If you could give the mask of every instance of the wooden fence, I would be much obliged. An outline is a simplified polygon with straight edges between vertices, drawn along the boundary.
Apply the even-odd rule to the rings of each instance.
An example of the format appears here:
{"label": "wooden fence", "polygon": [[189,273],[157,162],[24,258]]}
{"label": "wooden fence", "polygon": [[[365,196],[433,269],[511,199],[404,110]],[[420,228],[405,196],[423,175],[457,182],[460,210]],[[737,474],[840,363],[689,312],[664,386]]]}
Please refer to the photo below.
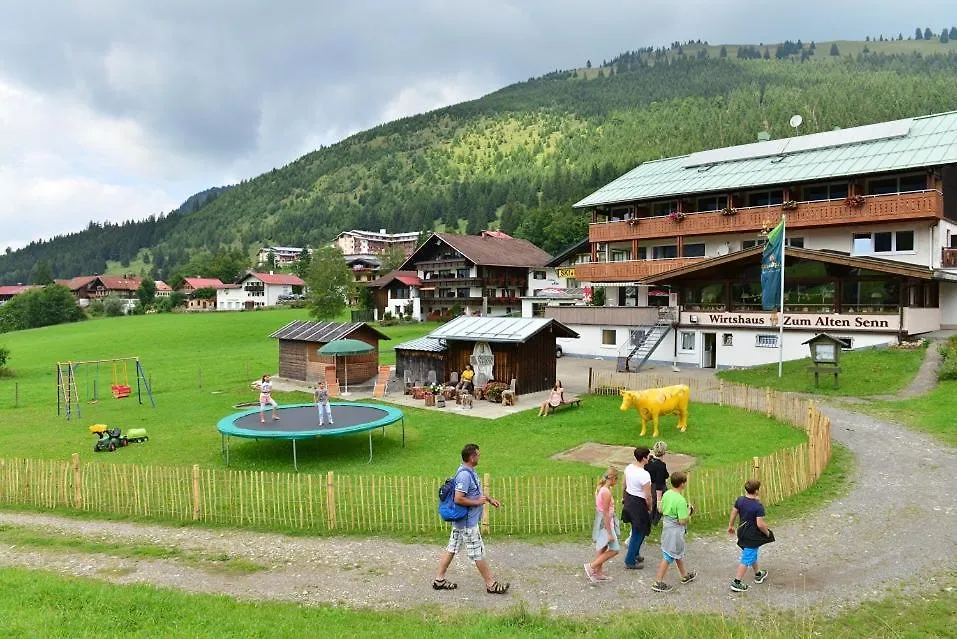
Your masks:
{"label": "wooden fence", "polygon": [[[434,533],[448,529],[435,513],[440,478],[419,476],[321,475],[180,467],[164,467],[100,463],[83,465],[77,453],[69,460],[0,459],[0,503],[48,509],[74,509],[86,512],[178,522],[193,521],[248,527],[312,531],[317,533],[370,532]],[[773,504],[806,489],[819,477],[830,456],[830,423],[810,402],[744,386],[667,377],[628,379],[629,375],[595,375],[592,391],[606,394],[631,385],[632,389],[681,382],[692,386],[695,400],[736,406],[763,413],[805,429],[809,442],[727,467],[690,472],[687,496],[702,516],[725,514],[747,478],[760,477],[764,502]],[[590,530],[594,512],[595,478],[584,476],[493,477],[484,473],[482,480],[485,490],[505,503],[501,510],[486,508],[483,524],[486,532],[508,534],[547,534],[580,533]]]}

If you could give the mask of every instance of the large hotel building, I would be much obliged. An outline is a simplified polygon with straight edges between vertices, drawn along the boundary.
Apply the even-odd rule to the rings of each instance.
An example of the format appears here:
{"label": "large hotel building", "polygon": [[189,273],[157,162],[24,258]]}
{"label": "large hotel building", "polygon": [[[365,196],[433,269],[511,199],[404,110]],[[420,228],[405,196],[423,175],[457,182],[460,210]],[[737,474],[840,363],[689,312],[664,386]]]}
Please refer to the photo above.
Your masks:
{"label": "large hotel building", "polygon": [[[787,360],[807,356],[806,340],[823,331],[842,339],[848,348],[890,344],[943,328],[957,327],[957,111],[719,149],[644,163],[574,205],[591,214],[587,248],[574,266],[573,280],[603,306],[548,306],[543,313],[575,328],[583,338],[562,344],[568,354],[615,356],[632,371],[647,359],[702,367],[750,365],[776,361],[781,347]],[[762,310],[760,284],[762,230],[776,225],[786,215],[785,306],[783,317]],[[778,324],[784,322],[784,344],[779,343]]]}

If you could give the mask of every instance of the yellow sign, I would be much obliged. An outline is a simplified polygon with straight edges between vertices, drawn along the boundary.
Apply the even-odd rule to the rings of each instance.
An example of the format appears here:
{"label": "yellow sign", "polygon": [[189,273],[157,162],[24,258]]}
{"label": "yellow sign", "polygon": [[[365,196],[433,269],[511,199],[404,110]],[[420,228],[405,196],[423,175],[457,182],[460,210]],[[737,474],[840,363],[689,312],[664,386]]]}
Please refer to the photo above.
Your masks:
{"label": "yellow sign", "polygon": [[568,267],[564,268],[557,268],[557,276],[561,278],[575,278],[575,267]]}

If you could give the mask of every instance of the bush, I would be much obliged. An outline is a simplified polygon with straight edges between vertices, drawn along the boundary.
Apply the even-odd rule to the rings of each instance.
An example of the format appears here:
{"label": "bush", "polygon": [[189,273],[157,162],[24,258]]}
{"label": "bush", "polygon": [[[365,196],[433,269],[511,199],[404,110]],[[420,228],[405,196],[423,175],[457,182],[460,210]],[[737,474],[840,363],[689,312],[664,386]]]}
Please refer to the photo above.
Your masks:
{"label": "bush", "polygon": [[91,316],[96,317],[103,316],[105,312],[104,304],[102,300],[94,300],[88,305],[87,310]]}
{"label": "bush", "polygon": [[109,317],[116,317],[124,314],[125,305],[125,301],[114,295],[108,295],[103,301],[104,314]]}
{"label": "bush", "polygon": [[938,371],[938,380],[953,380],[957,379],[957,336],[952,336],[943,344],[939,347],[942,357],[942,361]]}
{"label": "bush", "polygon": [[0,368],[5,368],[10,354],[9,349],[0,345]]}
{"label": "bush", "polygon": [[502,400],[502,391],[509,389],[509,385],[502,382],[493,382],[486,383],[484,394],[487,400],[491,402],[500,403]]}

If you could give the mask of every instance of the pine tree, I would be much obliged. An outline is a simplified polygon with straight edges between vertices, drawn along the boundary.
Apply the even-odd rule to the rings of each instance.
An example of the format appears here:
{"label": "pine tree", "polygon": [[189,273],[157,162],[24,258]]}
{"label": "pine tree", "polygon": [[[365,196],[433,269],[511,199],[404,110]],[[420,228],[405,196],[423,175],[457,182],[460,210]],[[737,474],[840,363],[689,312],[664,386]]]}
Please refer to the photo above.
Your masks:
{"label": "pine tree", "polygon": [[923,38],[923,33],[922,31],[918,26],[915,31],[915,36],[914,36],[916,40],[922,40]]}
{"label": "pine tree", "polygon": [[952,41],[957,41],[957,26],[952,26],[949,31],[949,39]]}
{"label": "pine tree", "polygon": [[924,29],[924,34],[923,36],[924,40],[931,40],[933,37],[933,33],[929,27],[928,27]]}
{"label": "pine tree", "polygon": [[943,44],[947,44],[949,41],[949,31],[945,26],[941,31],[939,38],[939,41]]}
{"label": "pine tree", "polygon": [[719,53],[719,57],[722,58],[726,58],[727,56],[727,50],[725,46],[721,46]]}

